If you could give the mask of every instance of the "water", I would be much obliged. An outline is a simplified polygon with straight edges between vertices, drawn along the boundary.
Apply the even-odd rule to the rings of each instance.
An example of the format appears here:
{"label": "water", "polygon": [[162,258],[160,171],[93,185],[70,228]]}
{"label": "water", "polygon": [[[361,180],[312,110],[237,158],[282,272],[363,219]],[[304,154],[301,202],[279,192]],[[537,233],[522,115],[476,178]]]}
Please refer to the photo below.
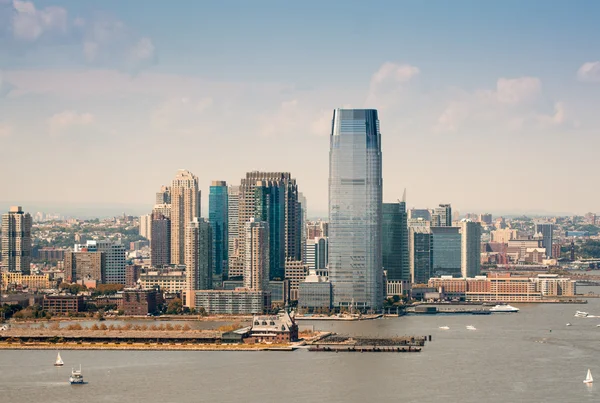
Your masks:
{"label": "water", "polygon": [[[358,322],[313,322],[316,328],[357,335],[433,335],[433,340],[418,354],[367,353],[261,352],[182,352],[62,351],[65,367],[53,368],[56,351],[0,351],[0,402],[138,402],[278,402],[287,401],[346,402],[399,401],[414,402],[591,402],[600,400],[600,384],[589,387],[583,383],[588,367],[600,381],[600,318],[574,318],[574,311],[581,310],[600,316],[600,299],[591,299],[588,305],[517,305],[522,311],[517,314],[434,316],[414,316]],[[82,364],[87,385],[71,386],[67,382],[71,366]],[[476,331],[465,330],[467,325],[476,326]],[[438,326],[449,326],[450,330],[439,330]]]}

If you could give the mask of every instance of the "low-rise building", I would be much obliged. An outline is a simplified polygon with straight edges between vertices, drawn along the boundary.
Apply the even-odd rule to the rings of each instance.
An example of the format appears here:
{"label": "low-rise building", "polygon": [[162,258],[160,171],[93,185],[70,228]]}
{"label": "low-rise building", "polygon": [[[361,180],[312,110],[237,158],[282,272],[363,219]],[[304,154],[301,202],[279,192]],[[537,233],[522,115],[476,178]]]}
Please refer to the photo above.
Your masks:
{"label": "low-rise building", "polygon": [[263,313],[266,307],[270,307],[270,292],[252,291],[245,289],[238,289],[236,290],[198,290],[194,291],[194,306],[198,311],[201,307],[209,314],[259,314]]}
{"label": "low-rise building", "polygon": [[161,291],[171,293],[180,293],[185,289],[187,284],[185,271],[179,270],[171,271],[173,270],[164,269],[166,270],[151,270],[140,274],[138,282],[143,289],[147,289],[159,287]]}
{"label": "low-rise building", "polygon": [[276,315],[266,315],[254,316],[250,333],[244,340],[245,343],[289,343],[298,340],[298,327],[293,318],[284,309]]}
{"label": "low-rise building", "polygon": [[19,289],[25,287],[29,289],[47,289],[51,288],[50,276],[48,274],[34,275],[25,275],[20,272],[3,272],[2,275],[1,289],[4,291],[11,289]]}
{"label": "low-rise building", "polygon": [[145,315],[155,313],[157,310],[157,292],[153,289],[146,289],[130,288],[123,290],[123,300],[122,304],[124,313],[126,315]]}
{"label": "low-rise building", "polygon": [[43,302],[43,309],[57,315],[67,315],[71,313],[77,313],[83,311],[84,307],[84,300],[82,295],[76,295],[56,294],[54,295],[45,295]]}

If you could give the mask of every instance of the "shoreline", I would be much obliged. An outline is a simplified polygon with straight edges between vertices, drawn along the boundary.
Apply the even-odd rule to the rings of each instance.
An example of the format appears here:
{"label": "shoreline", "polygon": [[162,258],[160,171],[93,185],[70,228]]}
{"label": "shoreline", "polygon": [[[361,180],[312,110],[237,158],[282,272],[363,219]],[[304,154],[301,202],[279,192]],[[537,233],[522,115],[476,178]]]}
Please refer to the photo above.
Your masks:
{"label": "shoreline", "polygon": [[198,344],[158,344],[130,343],[124,344],[110,343],[106,344],[86,343],[60,343],[62,344],[37,342],[38,343],[20,343],[0,342],[0,350],[59,350],[63,351],[72,350],[106,350],[135,351],[241,351],[245,352],[256,351],[276,351],[289,352],[294,351],[298,347],[290,344],[288,345],[242,344],[230,344],[232,345],[222,344],[218,345],[212,344],[208,345]]}

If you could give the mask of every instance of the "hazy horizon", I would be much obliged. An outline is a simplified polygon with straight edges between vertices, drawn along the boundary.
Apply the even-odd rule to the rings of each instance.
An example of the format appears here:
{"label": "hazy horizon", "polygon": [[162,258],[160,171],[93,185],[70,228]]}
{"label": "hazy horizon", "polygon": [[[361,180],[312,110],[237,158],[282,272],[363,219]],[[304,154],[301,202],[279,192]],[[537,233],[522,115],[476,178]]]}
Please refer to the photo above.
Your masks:
{"label": "hazy horizon", "polygon": [[184,11],[168,2],[47,0],[23,1],[0,0],[0,146],[0,183],[4,199],[42,205],[67,203],[102,206],[121,205],[151,206],[161,185],[170,183],[179,168],[188,169],[199,177],[205,210],[212,179],[237,185],[246,172],[257,170],[291,172],[308,201],[309,213],[327,214],[329,137],[334,107],[371,108],[378,109],[382,136],[384,201],[395,201],[408,188],[408,206],[429,207],[448,201],[460,212],[595,212],[600,189],[591,182],[600,143],[598,105],[600,100],[599,1],[578,1],[573,3],[456,1],[451,4],[441,2],[363,1],[252,4],[239,0],[222,3],[187,2]]}

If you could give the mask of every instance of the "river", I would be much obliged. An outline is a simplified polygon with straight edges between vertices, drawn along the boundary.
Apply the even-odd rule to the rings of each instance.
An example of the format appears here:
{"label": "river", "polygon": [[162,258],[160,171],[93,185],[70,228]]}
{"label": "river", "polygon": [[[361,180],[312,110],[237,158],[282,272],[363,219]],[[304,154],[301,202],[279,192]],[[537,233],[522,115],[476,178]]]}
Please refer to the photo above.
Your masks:
{"label": "river", "polygon": [[[591,299],[587,305],[537,304],[513,304],[522,309],[518,314],[410,316],[355,322],[313,322],[314,328],[352,335],[432,335],[433,339],[419,354],[365,353],[267,352],[63,351],[65,366],[59,369],[52,366],[56,355],[55,351],[0,351],[0,402],[20,403],[43,402],[179,402],[396,402],[594,402],[600,400],[600,384],[589,387],[582,383],[588,368],[600,379],[600,318],[574,318],[574,311],[581,310],[600,316],[600,299]],[[81,364],[88,385],[71,386],[67,382],[71,366]],[[465,330],[467,325],[476,326],[476,331]],[[585,289],[600,294],[600,288]],[[440,330],[439,326],[449,326],[451,330]]]}

